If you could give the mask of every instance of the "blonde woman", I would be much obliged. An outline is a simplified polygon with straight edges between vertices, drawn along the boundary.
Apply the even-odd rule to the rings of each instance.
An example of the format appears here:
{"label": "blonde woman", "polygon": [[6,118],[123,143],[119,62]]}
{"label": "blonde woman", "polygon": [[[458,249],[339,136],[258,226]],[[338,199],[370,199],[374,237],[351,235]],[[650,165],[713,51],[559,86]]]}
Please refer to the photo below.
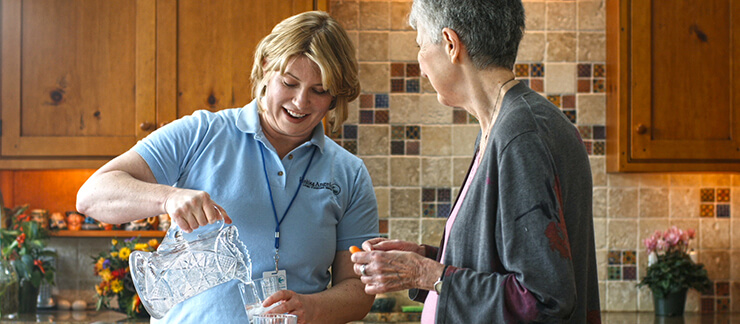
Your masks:
{"label": "blonde woman", "polygon": [[[121,223],[165,213],[172,217],[173,224],[188,232],[222,219],[237,226],[251,256],[254,279],[276,275],[286,283],[283,288],[265,301],[266,306],[281,301],[271,312],[298,314],[299,323],[342,323],[363,318],[372,305],[373,297],[363,291],[364,287],[353,271],[348,248],[376,235],[378,230],[376,199],[368,172],[361,160],[348,152],[324,135],[321,121],[326,115],[335,130],[346,118],[347,104],[359,95],[355,51],[345,31],[324,12],[307,12],[289,18],[278,24],[257,46],[252,74],[254,101],[243,107],[216,112],[200,111],[171,123],[148,136],[129,151],[114,159],[93,174],[78,192],[77,208],[83,213],[106,223]],[[160,321],[174,323],[247,323],[247,317],[235,282],[229,282],[204,292],[175,306]]]}

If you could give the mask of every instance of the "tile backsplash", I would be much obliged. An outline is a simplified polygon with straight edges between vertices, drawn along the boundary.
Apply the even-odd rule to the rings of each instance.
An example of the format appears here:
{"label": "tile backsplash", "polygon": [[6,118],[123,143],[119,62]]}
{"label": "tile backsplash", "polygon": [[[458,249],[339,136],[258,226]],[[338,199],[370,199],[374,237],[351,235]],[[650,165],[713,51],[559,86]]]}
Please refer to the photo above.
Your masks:
{"label": "tile backsplash", "polygon": [[[693,242],[700,262],[704,262],[715,285],[712,292],[704,295],[691,291],[686,309],[698,312],[740,312],[740,174],[685,173],[609,174],[605,172],[605,75],[605,0],[524,1],[528,26],[515,67],[516,77],[561,108],[579,129],[590,157],[594,185],[593,208],[602,309],[610,311],[649,311],[653,308],[651,294],[647,288],[638,289],[634,286],[645,273],[647,260],[641,241],[657,229],[664,230],[673,225],[697,230],[697,239]],[[379,205],[381,232],[395,238],[436,245],[440,242],[445,222],[471,160],[479,128],[476,119],[463,110],[446,107],[438,103],[434,90],[426,79],[420,76],[415,39],[416,33],[405,23],[411,2],[398,0],[330,1],[330,12],[345,26],[358,49],[362,94],[351,106],[349,120],[334,140],[364,160],[372,177]],[[109,245],[109,238],[52,238],[51,246],[59,250],[57,288],[61,297],[71,300],[80,298],[95,302],[93,286],[99,281],[92,275],[92,256]],[[93,170],[69,172],[78,180],[52,183],[55,188],[66,187],[72,201],[47,208],[72,209],[75,190]],[[36,181],[36,172],[18,173],[18,185],[37,184],[39,188],[49,184]],[[15,193],[11,201],[36,205],[34,197]],[[5,182],[12,176],[2,174],[4,181],[2,187],[7,203],[11,189]],[[397,305],[412,303],[400,297]]]}

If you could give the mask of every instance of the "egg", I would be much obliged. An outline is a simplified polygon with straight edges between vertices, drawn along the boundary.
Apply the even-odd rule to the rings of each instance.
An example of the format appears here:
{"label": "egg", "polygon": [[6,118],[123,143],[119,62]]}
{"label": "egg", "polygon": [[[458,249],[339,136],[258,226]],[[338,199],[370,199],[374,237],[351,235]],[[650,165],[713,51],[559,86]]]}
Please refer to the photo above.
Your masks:
{"label": "egg", "polygon": [[83,300],[77,300],[72,303],[72,309],[75,310],[85,310],[87,307],[87,303]]}
{"label": "egg", "polygon": [[71,303],[67,300],[62,299],[58,301],[57,305],[58,309],[63,310],[69,310],[71,307]]}

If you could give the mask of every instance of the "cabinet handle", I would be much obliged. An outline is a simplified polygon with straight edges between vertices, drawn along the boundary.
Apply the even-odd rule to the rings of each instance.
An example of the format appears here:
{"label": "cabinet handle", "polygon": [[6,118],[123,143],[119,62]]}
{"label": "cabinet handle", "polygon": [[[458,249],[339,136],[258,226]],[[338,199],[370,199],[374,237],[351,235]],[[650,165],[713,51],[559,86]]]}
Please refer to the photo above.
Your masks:
{"label": "cabinet handle", "polygon": [[153,125],[153,123],[149,122],[142,122],[140,125],[140,129],[144,131],[148,131],[152,129]]}
{"label": "cabinet handle", "polygon": [[645,134],[647,131],[647,127],[642,124],[638,124],[635,129],[638,135],[639,134]]}
{"label": "cabinet handle", "polygon": [[164,126],[170,122],[168,121],[164,121],[166,122],[161,122],[159,125],[160,128]]}

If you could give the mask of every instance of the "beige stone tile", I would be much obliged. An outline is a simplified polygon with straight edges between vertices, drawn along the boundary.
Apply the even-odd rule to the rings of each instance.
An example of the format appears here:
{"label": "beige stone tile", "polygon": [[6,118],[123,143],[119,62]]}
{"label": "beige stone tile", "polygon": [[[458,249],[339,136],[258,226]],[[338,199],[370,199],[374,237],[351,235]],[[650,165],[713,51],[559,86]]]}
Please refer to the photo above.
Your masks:
{"label": "beige stone tile", "polygon": [[645,249],[641,241],[640,246],[640,247],[637,251],[638,258],[637,267],[638,269],[637,278],[642,278],[646,275],[648,267],[647,262],[648,264],[648,257]]}
{"label": "beige stone tile", "polygon": [[421,183],[422,187],[452,187],[452,159],[448,157],[423,157],[421,160]]}
{"label": "beige stone tile", "polygon": [[386,93],[390,91],[390,67],[388,63],[359,63],[359,77],[363,92],[368,93]]}
{"label": "beige stone tile", "polygon": [[606,186],[607,184],[605,157],[601,156],[589,156],[589,158],[591,169],[593,186]]}
{"label": "beige stone tile", "polygon": [[730,276],[729,280],[740,280],[740,250],[736,249],[731,251],[730,260],[731,258]]}
{"label": "beige stone tile", "polygon": [[[740,296],[740,281],[735,281],[731,283],[731,296]],[[740,312],[740,298],[732,298],[731,301],[731,308],[732,312]]]}
{"label": "beige stone tile", "polygon": [[389,158],[384,156],[379,157],[362,157],[362,158],[371,177],[372,182],[374,187],[385,186],[389,186],[389,175],[390,165]]}
{"label": "beige stone tile", "polygon": [[390,160],[391,186],[419,186],[420,180],[420,158],[416,157],[391,157]]}
{"label": "beige stone tile", "polygon": [[593,188],[593,218],[607,218],[607,188]]}
{"label": "beige stone tile", "polygon": [[472,156],[475,151],[475,142],[481,128],[476,124],[472,125],[456,125],[452,126],[452,147],[452,156]]}
{"label": "beige stone tile", "polygon": [[452,149],[452,130],[451,126],[427,126],[421,125],[421,137],[422,141],[421,152],[421,156],[450,156]]}
{"label": "beige stone tile", "polygon": [[693,290],[689,290],[687,294],[687,298],[685,306],[685,312],[699,312],[700,310],[700,300],[701,294],[695,290],[691,289]]}
{"label": "beige stone tile", "polygon": [[606,308],[611,311],[637,311],[637,290],[633,282],[623,282],[609,281],[607,284],[607,299]]}
{"label": "beige stone tile", "polygon": [[606,125],[606,94],[577,94],[577,115],[577,120],[579,125]]}
{"label": "beige stone tile", "polygon": [[545,66],[545,92],[552,94],[571,94],[576,92],[576,64],[568,63],[547,63]]}
{"label": "beige stone tile", "polygon": [[740,174],[732,174],[731,177],[731,183],[733,187],[740,187]]}
{"label": "beige stone tile", "polygon": [[546,29],[549,31],[576,30],[576,7],[574,2],[546,2]]}
{"label": "beige stone tile", "polygon": [[597,267],[597,272],[598,280],[607,280],[608,254],[607,250],[597,250],[595,253],[596,257]]}
{"label": "beige stone tile", "polygon": [[613,250],[621,249],[624,250],[636,250],[638,246],[637,229],[637,220],[618,220],[610,219],[607,221],[608,249]]}
{"label": "beige stone tile", "polygon": [[390,49],[389,47],[390,56],[390,60],[395,61],[417,62],[418,47],[416,41],[416,31],[408,32],[393,32],[390,32],[389,39]]}
{"label": "beige stone tile", "polygon": [[361,1],[359,8],[359,28],[365,30],[386,30],[390,28],[390,4],[387,2]]}
{"label": "beige stone tile", "polygon": [[624,173],[607,173],[607,182],[609,187],[638,187],[640,182],[640,174]]}
{"label": "beige stone tile", "polygon": [[536,32],[526,31],[520,43],[517,55],[517,62],[540,62],[544,61],[546,46],[546,36],[544,32]]}
{"label": "beige stone tile", "polygon": [[346,124],[358,124],[359,122],[359,100],[357,99],[348,104],[348,113],[347,120],[343,123]]}
{"label": "beige stone tile", "polygon": [[671,227],[669,219],[665,218],[659,219],[640,219],[638,222],[639,226],[639,230],[637,236],[640,250],[646,249],[643,243],[643,240],[653,235],[656,230],[663,232]]}
{"label": "beige stone tile", "polygon": [[399,1],[392,1],[391,4],[391,19],[390,17],[391,30],[413,30],[408,22],[408,17],[410,10],[412,2],[406,1],[401,2]]}
{"label": "beige stone tile", "polygon": [[525,23],[527,31],[534,30],[545,30],[545,19],[546,7],[544,2],[524,2],[523,4],[524,6],[526,19]]}
{"label": "beige stone tile", "polygon": [[637,299],[638,307],[638,311],[643,311],[650,312],[654,310],[653,300],[653,296],[651,291],[648,287],[644,286],[645,287],[637,288],[638,301]]}
{"label": "beige stone tile", "polygon": [[643,174],[640,178],[640,187],[666,187],[670,186],[670,174],[665,174],[656,173],[652,174]]}
{"label": "beige stone tile", "polygon": [[672,218],[694,218],[699,217],[700,207],[699,199],[698,198],[700,194],[698,188],[676,187],[670,187],[669,194],[670,216]]}
{"label": "beige stone tile", "polygon": [[391,188],[391,211],[390,218],[418,218],[421,214],[420,212],[421,188]]}
{"label": "beige stone tile", "polygon": [[605,1],[600,0],[598,1],[579,1],[577,4],[577,13],[578,17],[577,22],[577,28],[582,31],[585,30],[592,30],[601,31],[605,30],[606,22],[606,18]]}
{"label": "beige stone tile", "polygon": [[446,222],[446,218],[422,218],[422,233],[421,244],[427,244],[433,246],[439,246],[442,238],[445,227]]}
{"label": "beige stone tile", "polygon": [[358,28],[359,24],[359,2],[355,1],[331,1],[330,8],[330,13],[345,29],[350,30],[354,30]]}
{"label": "beige stone tile", "polygon": [[[740,219],[736,218],[732,220],[731,243],[731,245],[732,249],[739,250],[740,252]],[[731,209],[731,211],[733,210],[738,211],[738,209]]]}
{"label": "beige stone tile", "polygon": [[606,236],[607,236],[606,222],[606,218],[593,219],[594,226],[594,230],[595,248],[598,250],[603,250],[607,248]]}
{"label": "beige stone tile", "polygon": [[374,189],[375,193],[377,202],[379,218],[382,219],[387,219],[390,214],[390,188],[386,187],[379,188],[376,185]]}
{"label": "beige stone tile", "polygon": [[728,280],[730,268],[730,256],[729,251],[709,250],[701,250],[699,256],[699,262],[704,264],[710,279],[714,281],[721,280]]}
{"label": "beige stone tile", "polygon": [[699,239],[701,249],[730,249],[730,235],[731,223],[729,219],[704,218],[700,220],[701,223],[699,232],[700,236]]}
{"label": "beige stone tile", "polygon": [[360,156],[375,155],[389,155],[390,151],[390,127],[387,125],[358,125],[358,153]]}
{"label": "beige stone tile", "polygon": [[453,108],[445,106],[439,103],[436,94],[421,94],[419,100],[419,107],[421,114],[421,119],[422,123],[427,125],[432,124],[451,124],[452,122]]}
{"label": "beige stone tile", "polygon": [[607,193],[608,197],[607,212],[607,217],[612,219],[627,218],[637,218],[638,214],[638,189],[634,188],[620,188],[610,187]]}
{"label": "beige stone tile", "polygon": [[709,187],[715,186],[716,187],[727,187],[731,186],[731,179],[732,179],[730,174],[702,174],[701,178],[702,180],[701,182],[702,186]]}
{"label": "beige stone tile", "polygon": [[453,169],[453,175],[452,177],[453,185],[458,186],[462,186],[463,183],[468,170],[470,167],[472,160],[472,154],[468,157],[452,157]]}
{"label": "beige stone tile", "polygon": [[[576,58],[576,50],[577,40],[575,32],[548,32],[546,35],[547,42],[546,53],[546,62],[575,62]],[[547,69],[545,75],[547,76],[549,72]]]}
{"label": "beige stone tile", "polygon": [[580,32],[578,35],[578,62],[602,62],[606,61],[606,36],[604,32]]}
{"label": "beige stone tile", "polygon": [[[731,206],[730,208],[731,218],[740,219],[740,187],[734,187],[730,189],[731,193],[730,202]],[[735,246],[736,248],[740,248],[740,244]],[[737,228],[737,230],[740,231],[740,227]],[[694,197],[699,197],[698,194]]]}
{"label": "beige stone tile", "polygon": [[639,217],[643,218],[648,217],[656,218],[657,217],[667,218],[669,215],[669,192],[668,188],[641,188],[639,191]]}
{"label": "beige stone tile", "polygon": [[671,186],[690,186],[697,187],[701,185],[701,174],[671,174]]}
{"label": "beige stone tile", "polygon": [[389,238],[412,242],[419,243],[420,231],[420,220],[409,220],[389,219]]}
{"label": "beige stone tile", "polygon": [[422,119],[422,114],[419,107],[419,100],[420,96],[416,94],[390,94],[390,122],[394,124],[420,124]]}
{"label": "beige stone tile", "polygon": [[368,32],[359,32],[359,37],[358,56],[360,61],[388,61],[389,55],[389,40],[388,42],[389,33],[384,31],[377,32],[373,31]]}
{"label": "beige stone tile", "polygon": [[424,93],[436,93],[436,91],[433,87],[428,78],[424,77],[421,77],[421,92]]}
{"label": "beige stone tile", "polygon": [[598,284],[599,288],[600,307],[601,311],[606,310],[606,282],[601,280]]}

